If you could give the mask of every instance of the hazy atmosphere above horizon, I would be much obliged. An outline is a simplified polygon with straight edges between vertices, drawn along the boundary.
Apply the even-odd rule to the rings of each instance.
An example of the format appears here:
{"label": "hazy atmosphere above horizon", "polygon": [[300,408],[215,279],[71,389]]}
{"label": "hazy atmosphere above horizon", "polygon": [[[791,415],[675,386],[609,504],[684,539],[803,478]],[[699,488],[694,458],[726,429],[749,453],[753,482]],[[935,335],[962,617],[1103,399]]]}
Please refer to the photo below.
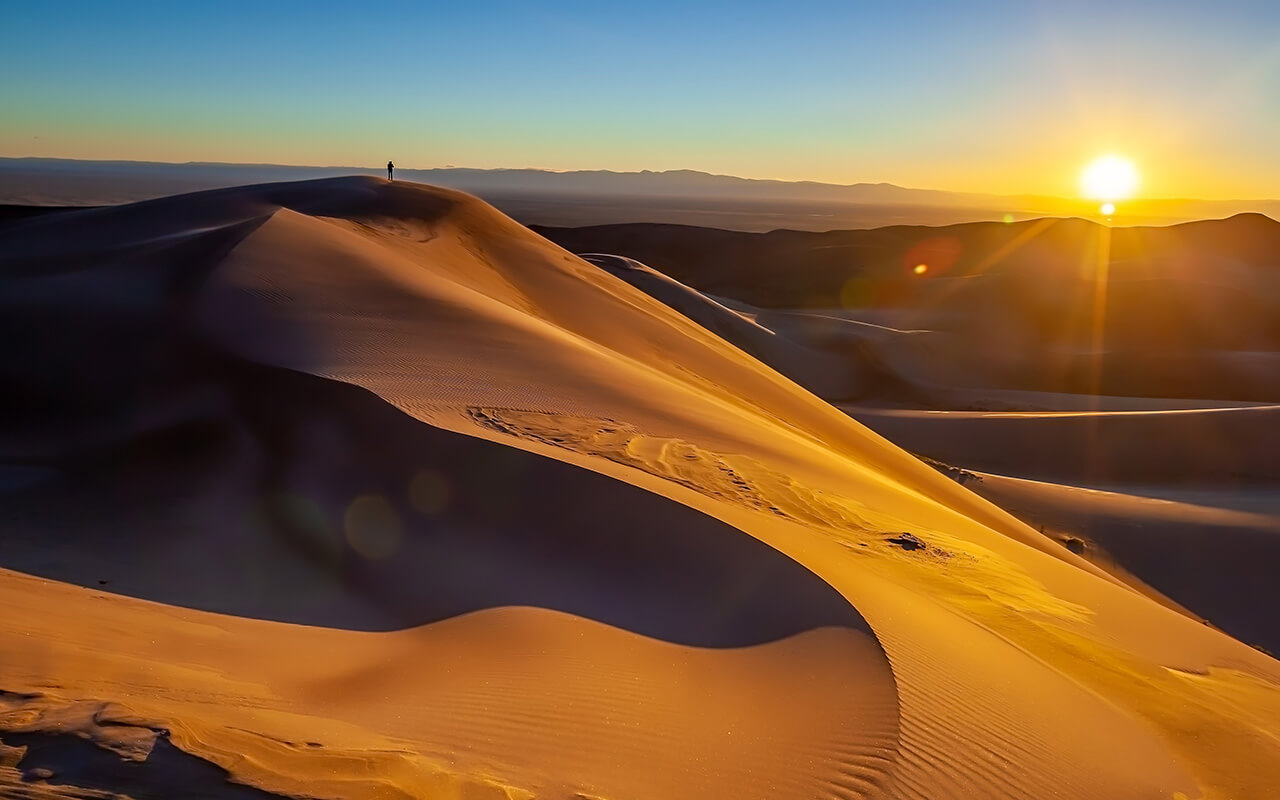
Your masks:
{"label": "hazy atmosphere above horizon", "polygon": [[1276,196],[1280,169],[1280,3],[985,2],[979,10],[944,2],[869,4],[826,2],[691,4],[659,1],[622,8],[600,3],[400,3],[372,11],[353,3],[187,4],[64,2],[8,2],[0,13],[1,156],[373,166],[390,158],[406,169],[444,166],[635,170],[693,169],[741,176],[844,183],[885,181],[907,186],[981,192],[1076,195],[1082,167],[1103,153],[1121,153],[1139,167],[1146,197],[1259,198]]}

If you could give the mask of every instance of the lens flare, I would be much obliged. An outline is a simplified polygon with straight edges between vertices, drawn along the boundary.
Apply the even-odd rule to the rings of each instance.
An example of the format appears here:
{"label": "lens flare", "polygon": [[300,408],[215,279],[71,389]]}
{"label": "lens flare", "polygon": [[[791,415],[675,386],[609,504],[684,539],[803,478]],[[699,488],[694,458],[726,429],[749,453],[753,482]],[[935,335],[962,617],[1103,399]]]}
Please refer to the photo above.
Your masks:
{"label": "lens flare", "polygon": [[353,550],[368,559],[380,559],[391,555],[398,548],[402,534],[402,526],[399,516],[384,496],[373,494],[359,496],[349,505],[344,516],[344,526],[347,540]]}
{"label": "lens flare", "polygon": [[433,470],[420,470],[412,479],[409,489],[409,496],[410,502],[414,509],[425,515],[434,516],[443,512],[449,505],[451,494],[451,487],[447,478]]}
{"label": "lens flare", "polygon": [[936,275],[943,275],[955,265],[963,252],[963,244],[957,237],[945,235],[934,235],[914,244],[904,253],[901,262],[904,271],[918,275],[929,273]]}

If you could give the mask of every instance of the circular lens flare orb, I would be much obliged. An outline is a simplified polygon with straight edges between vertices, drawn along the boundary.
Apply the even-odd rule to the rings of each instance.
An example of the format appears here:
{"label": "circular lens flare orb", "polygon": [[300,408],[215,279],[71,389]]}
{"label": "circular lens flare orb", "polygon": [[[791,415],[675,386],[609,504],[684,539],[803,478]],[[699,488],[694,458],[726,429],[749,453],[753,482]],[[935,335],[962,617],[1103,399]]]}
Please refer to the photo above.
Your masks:
{"label": "circular lens flare orb", "polygon": [[925,274],[928,270],[928,265],[923,263],[916,265],[913,269],[914,274],[919,275]]}
{"label": "circular lens flare orb", "polygon": [[1081,190],[1087,198],[1111,202],[1132,197],[1137,188],[1139,181],[1138,170],[1131,160],[1115,155],[1106,155],[1097,159],[1087,166],[1080,177]]}
{"label": "circular lens flare orb", "polygon": [[1102,215],[1109,217],[1115,213],[1116,207],[1114,203],[1106,202],[1101,205],[1100,208]]}

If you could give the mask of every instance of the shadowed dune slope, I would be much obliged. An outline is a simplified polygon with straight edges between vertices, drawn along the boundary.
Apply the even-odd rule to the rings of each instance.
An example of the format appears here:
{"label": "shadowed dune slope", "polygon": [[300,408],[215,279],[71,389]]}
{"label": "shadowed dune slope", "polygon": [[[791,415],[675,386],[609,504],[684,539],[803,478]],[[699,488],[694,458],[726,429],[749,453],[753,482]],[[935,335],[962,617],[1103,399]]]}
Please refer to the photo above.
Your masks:
{"label": "shadowed dune slope", "polygon": [[1280,407],[1261,406],[1151,411],[990,413],[915,411],[859,407],[847,409],[855,418],[911,451],[987,475],[970,487],[1033,525],[1065,539],[1073,539],[1086,556],[1112,560],[1201,617],[1250,643],[1274,650],[1280,646],[1280,626],[1271,610],[1280,599],[1270,568],[1280,559],[1280,501],[1274,488],[1280,478],[1280,457],[1274,443]]}
{"label": "shadowed dune slope", "polygon": [[[28,487],[8,492],[0,517],[5,543],[0,566],[169,603],[231,614],[332,627],[371,629],[406,628],[485,608],[520,605],[558,609],[670,641],[717,647],[760,643],[822,626],[866,627],[847,603],[793,560],[707,516],[619,481],[531,454],[423,425],[359,388],[289,371],[215,360],[188,351],[134,379],[144,397],[170,400],[152,411],[135,404],[140,429],[123,438],[44,453],[27,444]],[[54,536],[63,552],[51,559],[47,543]],[[188,372],[186,381],[172,382],[179,369]]]}
{"label": "shadowed dune slope", "polygon": [[[292,797],[811,798],[1261,798],[1279,779],[1280,665],[1231,638],[1157,603],[902,451],[732,343],[597,265],[579,259],[464,194],[372,179],[338,179],[225,190],[18,222],[2,233],[0,333],[30,344],[4,364],[7,398],[1,514],[8,570],[0,574],[0,688],[12,693],[0,718],[0,742],[68,731],[125,760],[165,751],[158,738],[261,791]],[[0,778],[43,788],[57,779],[17,765]]]}
{"label": "shadowed dune slope", "polygon": [[[1202,618],[1244,641],[1274,652],[1280,649],[1280,626],[1273,611],[1280,599],[1273,577],[1275,564],[1280,555],[1280,512],[1274,490],[1158,490],[1148,486],[1103,490],[984,474],[980,482],[968,484],[978,493],[1076,549],[1095,562],[1120,565]],[[1235,504],[1254,505],[1256,510],[1230,507]]]}
{"label": "shadowed dune slope", "polygon": [[[1077,219],[1048,219],[1011,223],[970,223],[940,227],[906,226],[820,233],[782,230],[759,234],[670,225],[611,225],[580,228],[536,228],[548,238],[575,252],[611,253],[636,259],[698,291],[771,309],[819,311],[900,329],[932,331],[926,381],[944,386],[1174,398],[1214,398],[1258,402],[1280,401],[1280,223],[1256,213],[1165,227],[1108,227]],[[946,397],[930,407],[949,408]]]}
{"label": "shadowed dune slope", "polygon": [[787,322],[765,325],[758,309],[743,313],[726,306],[634,260],[605,254],[586,254],[584,259],[606,270],[780,372],[821,397],[829,399],[889,395],[910,396],[914,391],[889,365],[878,362],[870,345],[880,339],[892,337],[899,332],[842,320],[816,320],[804,317],[788,327]]}
{"label": "shadowed dune slope", "polygon": [[1091,484],[1199,484],[1231,488],[1274,486],[1280,479],[1280,451],[1267,440],[1280,426],[1280,405],[1230,408],[1099,413],[1045,412],[1040,413],[934,412],[848,407],[848,411],[864,423],[907,449],[977,470],[1049,480],[1073,480]]}

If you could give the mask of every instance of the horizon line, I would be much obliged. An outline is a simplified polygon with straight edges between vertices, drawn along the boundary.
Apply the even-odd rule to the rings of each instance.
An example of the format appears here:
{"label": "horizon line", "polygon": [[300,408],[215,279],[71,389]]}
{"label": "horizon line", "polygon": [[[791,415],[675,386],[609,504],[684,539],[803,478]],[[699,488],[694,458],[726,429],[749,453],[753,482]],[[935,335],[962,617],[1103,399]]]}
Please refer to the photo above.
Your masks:
{"label": "horizon line", "polygon": [[[475,167],[446,165],[430,167],[395,167],[405,172],[461,171],[486,172],[533,172],[551,175],[595,174],[628,175],[664,175],[688,173],[709,177],[751,182],[829,187],[845,189],[863,187],[885,187],[907,191],[1006,199],[1049,200],[1073,204],[1091,204],[1090,200],[1057,195],[1028,193],[1013,194],[906,186],[888,181],[863,181],[847,184],[812,180],[789,180],[777,178],[747,177],[687,168],[663,170],[615,170],[603,168],[566,170],[538,167]],[[46,161],[109,164],[126,164],[176,166],[216,166],[302,169],[383,171],[383,166],[292,164],[265,162],[181,161],[162,161],[131,159],[92,159],[46,156],[20,156],[0,155],[2,161]],[[1215,199],[1184,196],[1180,197],[1136,197],[1124,202],[1132,203],[1187,202],[1216,204],[1221,203],[1280,203],[1280,198],[1227,198]]]}

